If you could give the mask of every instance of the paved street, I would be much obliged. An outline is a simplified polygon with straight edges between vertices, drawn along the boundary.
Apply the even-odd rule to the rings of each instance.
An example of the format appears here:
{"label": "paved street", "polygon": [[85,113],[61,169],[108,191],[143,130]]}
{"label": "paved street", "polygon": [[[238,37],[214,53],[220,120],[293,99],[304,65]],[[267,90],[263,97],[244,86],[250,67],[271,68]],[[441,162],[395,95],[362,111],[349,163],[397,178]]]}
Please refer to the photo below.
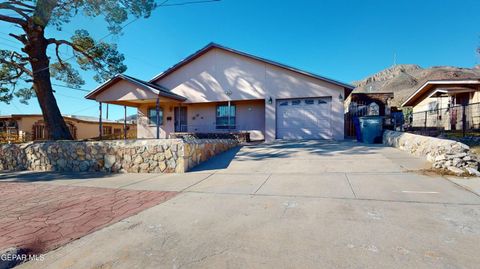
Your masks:
{"label": "paved street", "polygon": [[475,268],[480,261],[477,254],[480,250],[480,203],[478,179],[460,179],[437,176],[419,170],[430,166],[425,161],[395,149],[377,145],[369,146],[352,142],[281,142],[233,149],[201,165],[190,173],[170,175],[138,174],[103,175],[97,174],[21,173],[0,175],[0,182],[31,182],[27,185],[42,185],[154,191],[179,191],[175,197],[48,253],[44,261],[26,263],[19,268],[272,268],[413,268]]}

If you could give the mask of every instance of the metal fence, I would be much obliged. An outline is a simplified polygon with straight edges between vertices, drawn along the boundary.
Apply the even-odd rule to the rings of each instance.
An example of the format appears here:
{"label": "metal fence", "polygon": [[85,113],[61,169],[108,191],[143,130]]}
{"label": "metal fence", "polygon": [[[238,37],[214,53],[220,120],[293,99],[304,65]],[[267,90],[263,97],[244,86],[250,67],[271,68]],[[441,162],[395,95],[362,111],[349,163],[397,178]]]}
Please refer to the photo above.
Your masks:
{"label": "metal fence", "polygon": [[473,104],[451,106],[447,108],[433,109],[425,111],[412,113],[408,120],[408,126],[407,130],[426,132],[424,133],[444,131],[461,132],[465,135],[466,132],[468,132],[480,130],[480,103],[471,103]]}
{"label": "metal fence", "polygon": [[344,118],[345,136],[350,137],[351,137],[355,136],[355,118],[368,115],[368,108],[366,102],[362,101],[357,101],[349,104],[348,109],[349,110],[345,113]]}

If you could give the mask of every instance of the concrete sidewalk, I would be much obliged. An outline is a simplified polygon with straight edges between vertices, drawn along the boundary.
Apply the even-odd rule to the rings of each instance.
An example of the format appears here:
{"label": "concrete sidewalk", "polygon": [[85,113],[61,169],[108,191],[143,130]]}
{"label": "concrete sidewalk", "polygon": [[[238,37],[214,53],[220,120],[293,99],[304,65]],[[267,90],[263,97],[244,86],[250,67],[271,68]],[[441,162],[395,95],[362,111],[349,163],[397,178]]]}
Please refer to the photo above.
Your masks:
{"label": "concrete sidewalk", "polygon": [[85,237],[47,254],[45,261],[24,264],[21,268],[213,268],[219,267],[242,268],[248,267],[277,268],[383,268],[387,267],[418,268],[446,267],[473,268],[480,262],[478,256],[480,236],[480,198],[475,188],[467,189],[454,178],[426,175],[414,171],[430,166],[424,160],[410,156],[396,149],[350,142],[335,142],[303,141],[299,142],[283,142],[245,147],[225,153],[198,167],[193,172],[181,175],[157,175],[147,174],[102,176],[98,174],[95,178],[59,176],[55,180],[46,175],[42,181],[28,175],[4,175],[2,181],[34,181],[52,184],[146,190],[180,191],[175,198]]}

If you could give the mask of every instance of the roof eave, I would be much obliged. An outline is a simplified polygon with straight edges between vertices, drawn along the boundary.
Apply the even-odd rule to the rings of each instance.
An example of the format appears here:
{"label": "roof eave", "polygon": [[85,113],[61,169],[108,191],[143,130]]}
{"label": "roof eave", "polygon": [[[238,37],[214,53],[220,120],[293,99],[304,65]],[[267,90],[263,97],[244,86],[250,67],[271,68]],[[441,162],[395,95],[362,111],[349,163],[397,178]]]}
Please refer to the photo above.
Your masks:
{"label": "roof eave", "polygon": [[173,93],[167,93],[169,92],[159,90],[152,87],[147,84],[141,83],[130,77],[126,75],[120,74],[118,74],[113,77],[102,84],[92,91],[88,93],[85,97],[86,99],[95,100],[95,95],[105,88],[114,83],[119,79],[123,79],[140,87],[140,88],[147,89],[153,93],[157,95],[170,98],[176,100],[181,101],[185,101],[188,99],[184,97]]}
{"label": "roof eave", "polygon": [[118,79],[120,74],[118,74],[108,80],[104,82],[93,90],[86,94],[84,98],[92,100],[94,100],[93,96],[102,89],[107,86],[111,83],[113,83],[114,80]]}
{"label": "roof eave", "polygon": [[427,86],[436,84],[440,85],[459,84],[480,84],[480,79],[460,79],[458,80],[429,80],[427,81],[418,89],[411,95],[409,97],[406,101],[401,104],[401,107],[412,106],[418,105],[415,102],[416,98],[415,97],[423,92],[421,91],[427,87]]}

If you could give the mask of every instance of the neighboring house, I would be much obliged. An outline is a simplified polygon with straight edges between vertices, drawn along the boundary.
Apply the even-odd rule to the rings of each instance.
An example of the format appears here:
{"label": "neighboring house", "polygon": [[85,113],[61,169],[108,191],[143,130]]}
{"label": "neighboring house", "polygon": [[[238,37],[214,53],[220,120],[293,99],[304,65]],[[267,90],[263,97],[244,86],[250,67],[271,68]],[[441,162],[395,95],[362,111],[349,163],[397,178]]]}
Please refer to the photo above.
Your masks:
{"label": "neighboring house", "polygon": [[480,107],[478,103],[480,103],[480,79],[473,78],[471,79],[445,80],[431,80],[426,82],[407,99],[402,105],[402,107],[412,107],[413,116],[411,120],[413,127],[438,127],[447,130],[461,129],[464,121],[471,128],[480,128]]}
{"label": "neighboring house", "polygon": [[172,132],[250,132],[253,139],[264,139],[268,141],[275,139],[344,139],[343,116],[343,101],[355,87],[349,85],[242,52],[212,43],[203,48],[147,82],[124,75],[117,75],[88,94],[86,98],[104,103],[138,107],[138,138],[168,138]]}
{"label": "neighboring house", "polygon": [[[42,115],[36,114],[15,114],[0,116],[0,136],[1,140],[19,140],[23,141],[38,140],[46,140],[48,136],[48,131],[46,128]],[[63,116],[73,138],[78,140],[98,137],[99,131],[99,126],[98,119],[96,118],[80,116]],[[103,133],[107,136],[122,138],[124,127],[124,122],[106,121],[103,126]],[[127,123],[127,129],[130,133],[135,131],[136,126],[135,124]]]}

